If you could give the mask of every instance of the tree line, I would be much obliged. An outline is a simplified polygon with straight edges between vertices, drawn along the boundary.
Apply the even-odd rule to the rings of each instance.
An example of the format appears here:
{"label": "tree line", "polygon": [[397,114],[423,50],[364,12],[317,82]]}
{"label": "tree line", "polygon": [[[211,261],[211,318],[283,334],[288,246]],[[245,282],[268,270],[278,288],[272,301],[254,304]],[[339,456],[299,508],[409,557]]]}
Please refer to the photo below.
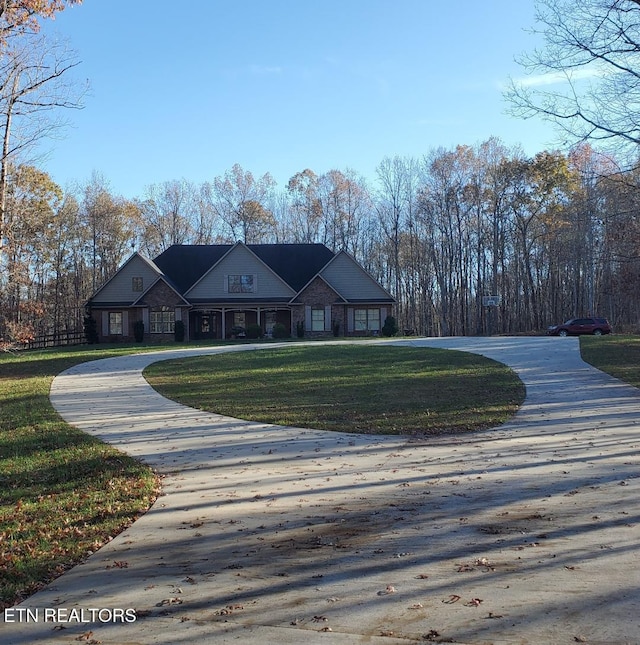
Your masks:
{"label": "tree line", "polygon": [[[544,45],[519,60],[530,76],[526,82],[513,82],[506,96],[515,115],[525,118],[536,116],[553,121],[575,146],[568,152],[547,150],[530,157],[494,138],[478,144],[431,150],[418,158],[386,157],[368,180],[349,168],[320,173],[303,168],[280,188],[268,173],[258,178],[238,165],[200,185],[183,178],[151,185],[135,200],[116,195],[99,174],[65,191],[35,164],[26,162],[29,147],[58,127],[58,108],[81,107],[82,90],[65,79],[79,62],[67,49],[39,35],[39,22],[82,0],[2,0],[0,6],[0,342],[18,342],[40,334],[80,330],[87,300],[135,249],[152,258],[172,244],[320,242],[351,254],[396,297],[398,325],[419,334],[442,335],[538,332],[571,316],[606,315],[618,331],[638,331],[640,279],[638,204],[640,189],[638,98],[640,94],[640,0],[535,0],[537,31]],[[498,306],[487,306],[491,295]]]}
{"label": "tree line", "polygon": [[[400,327],[418,334],[443,335],[540,332],[551,324],[573,316],[598,315],[608,317],[617,330],[636,330],[640,314],[640,276],[638,203],[640,172],[619,170],[614,159],[582,144],[567,154],[549,150],[530,157],[494,138],[476,145],[432,150],[420,158],[388,157],[381,161],[371,182],[352,170],[333,170],[319,175],[307,168],[293,175],[284,187],[278,187],[269,174],[258,177],[236,164],[222,175],[200,184],[181,179],[150,185],[139,198],[126,199],[113,193],[106,179],[97,173],[73,190],[63,191],[45,172],[27,164],[9,168],[6,207],[7,232],[2,262],[0,337],[20,342],[35,335],[81,329],[86,301],[135,250],[151,258],[173,244],[256,243],[322,243],[335,251],[346,250],[397,298],[396,316]],[[500,305],[488,308],[484,296],[498,296]]]}

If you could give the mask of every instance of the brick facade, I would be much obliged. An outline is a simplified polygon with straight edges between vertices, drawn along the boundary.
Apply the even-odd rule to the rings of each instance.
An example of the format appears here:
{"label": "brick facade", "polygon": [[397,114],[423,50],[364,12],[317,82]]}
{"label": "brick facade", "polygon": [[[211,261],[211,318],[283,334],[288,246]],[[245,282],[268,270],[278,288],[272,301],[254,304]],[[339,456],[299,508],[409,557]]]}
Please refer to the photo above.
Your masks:
{"label": "brick facade", "polygon": [[331,305],[331,317],[332,329],[321,332],[306,330],[304,335],[312,338],[319,337],[327,337],[333,335],[333,326],[338,325],[340,335],[344,335],[346,328],[346,307],[341,301],[340,297],[322,278],[316,277],[296,298],[296,304],[293,309],[292,320],[294,330],[297,329],[298,322],[304,325],[306,316],[305,307],[320,308],[324,308]]}
{"label": "brick facade", "polygon": [[152,309],[156,307],[166,306],[175,307],[185,304],[180,296],[170,287],[163,281],[158,281],[145,295],[139,304],[142,306],[146,306]]}

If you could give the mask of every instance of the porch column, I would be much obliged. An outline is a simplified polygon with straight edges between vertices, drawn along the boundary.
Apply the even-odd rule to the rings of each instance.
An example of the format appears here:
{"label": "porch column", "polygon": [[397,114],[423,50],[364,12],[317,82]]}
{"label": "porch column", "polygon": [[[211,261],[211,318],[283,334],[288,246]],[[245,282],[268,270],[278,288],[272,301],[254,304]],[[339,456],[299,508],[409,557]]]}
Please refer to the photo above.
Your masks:
{"label": "porch column", "polygon": [[221,330],[222,340],[226,339],[226,317],[225,312],[226,314],[226,310],[223,306],[222,309],[222,313]]}
{"label": "porch column", "polygon": [[262,328],[261,322],[260,317],[261,319],[261,309],[258,305],[257,310],[257,324]]}

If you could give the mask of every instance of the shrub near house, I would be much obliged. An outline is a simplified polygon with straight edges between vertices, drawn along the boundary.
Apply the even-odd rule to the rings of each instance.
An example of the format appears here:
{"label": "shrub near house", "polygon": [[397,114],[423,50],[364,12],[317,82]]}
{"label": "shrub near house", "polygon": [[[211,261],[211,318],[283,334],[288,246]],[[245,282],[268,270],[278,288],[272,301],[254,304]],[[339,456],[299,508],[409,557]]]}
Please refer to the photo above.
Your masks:
{"label": "shrub near house", "polygon": [[322,244],[283,244],[249,245],[239,242],[233,245],[188,246],[174,245],[152,260],[135,252],[120,268],[89,300],[88,306],[99,341],[130,340],[141,326],[151,341],[172,340],[184,332],[184,340],[231,338],[234,330],[242,330],[242,337],[269,335],[282,338],[296,334],[310,337],[329,336],[338,333],[346,335],[377,335],[383,332],[383,324],[392,313],[394,298],[346,252],[334,253]]}

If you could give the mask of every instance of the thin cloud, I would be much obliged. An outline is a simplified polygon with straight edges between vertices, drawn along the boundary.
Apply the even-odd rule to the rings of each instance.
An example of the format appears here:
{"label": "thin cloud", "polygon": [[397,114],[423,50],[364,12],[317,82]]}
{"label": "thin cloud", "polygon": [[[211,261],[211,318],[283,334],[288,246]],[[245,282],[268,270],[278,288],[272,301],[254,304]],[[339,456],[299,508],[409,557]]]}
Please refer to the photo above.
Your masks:
{"label": "thin cloud", "polygon": [[375,90],[380,94],[387,95],[390,89],[390,83],[388,79],[388,75],[392,70],[387,62],[373,64],[367,61],[363,62],[355,58],[344,61],[333,56],[324,56],[324,63],[335,73],[341,74],[364,83]]}
{"label": "thin cloud", "polygon": [[521,77],[515,80],[515,85],[522,87],[540,87],[596,78],[601,78],[607,74],[604,71],[595,67],[587,67],[576,70],[551,72],[542,74]]}
{"label": "thin cloud", "polygon": [[251,74],[258,75],[278,75],[283,73],[283,68],[279,66],[275,66],[257,65],[249,65],[249,70]]}
{"label": "thin cloud", "polygon": [[419,126],[436,127],[453,127],[466,125],[466,121],[463,119],[459,119],[451,117],[437,118],[439,117],[425,117],[427,118],[422,118],[415,121],[415,125]]}

